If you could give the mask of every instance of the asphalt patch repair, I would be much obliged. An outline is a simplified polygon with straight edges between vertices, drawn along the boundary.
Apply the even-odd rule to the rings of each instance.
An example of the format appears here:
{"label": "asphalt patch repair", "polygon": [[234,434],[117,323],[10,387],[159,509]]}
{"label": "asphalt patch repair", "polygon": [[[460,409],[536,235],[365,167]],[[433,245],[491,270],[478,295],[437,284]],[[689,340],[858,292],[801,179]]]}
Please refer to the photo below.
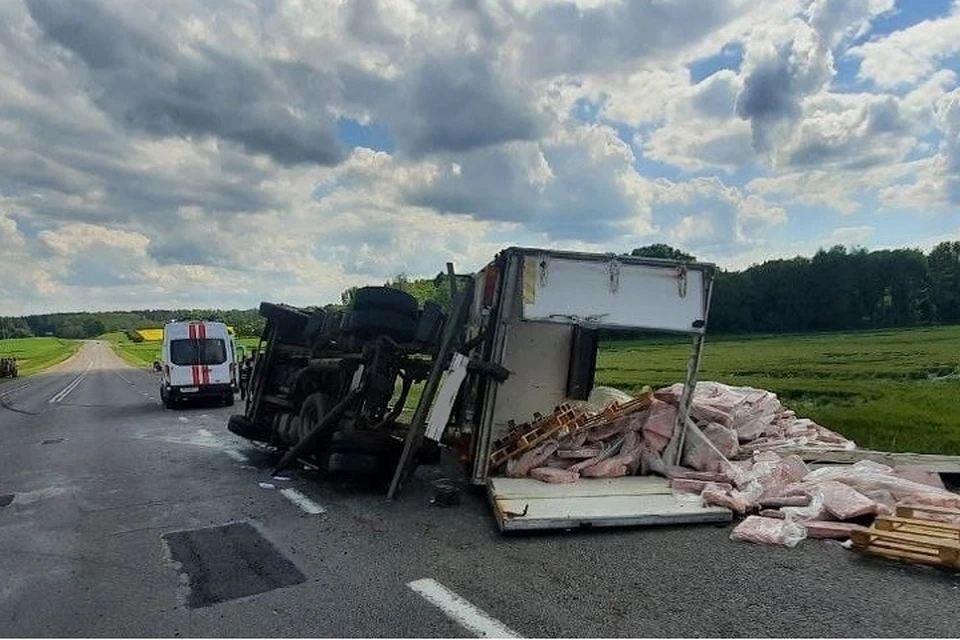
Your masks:
{"label": "asphalt patch repair", "polygon": [[172,560],[179,564],[179,570],[187,577],[189,589],[185,604],[190,608],[199,608],[226,601],[298,584],[306,581],[305,575],[250,523],[238,522],[220,526],[167,533],[161,537],[168,547]]}

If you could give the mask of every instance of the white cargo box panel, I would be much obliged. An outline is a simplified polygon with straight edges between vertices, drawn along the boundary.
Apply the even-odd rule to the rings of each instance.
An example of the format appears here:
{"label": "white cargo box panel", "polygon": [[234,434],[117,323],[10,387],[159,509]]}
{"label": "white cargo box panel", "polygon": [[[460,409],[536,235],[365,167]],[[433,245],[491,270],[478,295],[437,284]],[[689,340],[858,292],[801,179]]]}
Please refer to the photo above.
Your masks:
{"label": "white cargo box panel", "polygon": [[538,254],[525,252],[522,273],[522,319],[527,321],[583,324],[602,327],[640,328],[687,333],[702,333],[707,313],[708,279],[703,272],[713,266],[696,263],[686,265],[652,260],[640,261],[636,258],[545,252]]}
{"label": "white cargo box panel", "polygon": [[488,481],[488,493],[501,532],[513,531],[696,523],[723,523],[732,521],[732,511],[723,507],[703,506],[699,495],[671,490],[667,479],[651,476],[629,476],[616,478],[582,478],[575,484],[551,484],[528,478],[491,477]]}

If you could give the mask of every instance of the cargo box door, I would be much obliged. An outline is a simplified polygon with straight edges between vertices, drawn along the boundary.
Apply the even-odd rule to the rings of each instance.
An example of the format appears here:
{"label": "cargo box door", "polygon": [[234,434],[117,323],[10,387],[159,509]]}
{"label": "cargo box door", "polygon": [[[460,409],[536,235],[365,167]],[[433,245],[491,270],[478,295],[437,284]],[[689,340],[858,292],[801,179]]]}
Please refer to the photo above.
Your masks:
{"label": "cargo box door", "polygon": [[652,476],[630,476],[618,478],[584,478],[573,484],[550,484],[528,478],[491,477],[488,481],[488,492],[499,527],[502,532],[513,531],[651,525],[728,522],[732,520],[732,512],[726,508],[702,506],[699,495],[672,491],[666,479]]}

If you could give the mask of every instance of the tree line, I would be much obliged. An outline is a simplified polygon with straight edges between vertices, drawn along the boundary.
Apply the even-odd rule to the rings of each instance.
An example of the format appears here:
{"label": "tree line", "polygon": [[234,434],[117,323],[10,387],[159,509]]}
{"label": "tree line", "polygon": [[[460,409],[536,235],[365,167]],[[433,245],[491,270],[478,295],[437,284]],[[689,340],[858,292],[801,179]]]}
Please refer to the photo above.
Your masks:
{"label": "tree line", "polygon": [[[708,325],[710,333],[766,333],[850,330],[960,323],[960,241],[943,242],[926,254],[917,249],[878,250],[848,249],[840,245],[820,250],[813,256],[767,261],[740,271],[717,270]],[[217,320],[234,327],[239,336],[258,336],[265,322],[256,310],[182,309],[50,314],[0,318],[0,337],[55,336],[65,338],[91,338],[108,332],[160,327],[170,320]],[[432,278],[413,279],[401,274],[383,284],[409,292],[422,304],[430,300],[449,310],[452,302],[450,277],[443,272]],[[694,261],[696,256],[664,244],[654,244],[632,250],[631,255]],[[315,308],[340,309],[350,305],[356,286],[344,291],[338,303]],[[456,282],[457,289],[464,287],[464,282]]]}
{"label": "tree line", "polygon": [[259,335],[265,322],[256,309],[238,310],[203,309],[179,309],[175,310],[150,310],[66,313],[31,315],[19,317],[0,317],[0,337],[17,338],[40,336],[53,336],[72,339],[93,338],[109,332],[123,332],[132,337],[137,329],[160,328],[167,322],[175,320],[201,320],[220,321],[234,328],[237,335],[244,337]]}

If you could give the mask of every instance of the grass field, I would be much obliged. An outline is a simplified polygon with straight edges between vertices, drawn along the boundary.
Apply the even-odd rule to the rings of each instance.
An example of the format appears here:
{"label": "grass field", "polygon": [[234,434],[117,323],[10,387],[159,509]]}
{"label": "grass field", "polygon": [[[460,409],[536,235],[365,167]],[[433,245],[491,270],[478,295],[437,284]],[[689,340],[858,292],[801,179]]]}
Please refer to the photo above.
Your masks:
{"label": "grass field", "polygon": [[[122,332],[107,333],[100,337],[111,344],[117,354],[129,364],[138,368],[150,367],[154,361],[160,359],[161,342],[144,342],[136,343],[132,341]],[[259,338],[241,338],[236,341],[238,345],[245,346],[249,349],[256,346]]]}
{"label": "grass field", "polygon": [[[960,455],[960,326],[933,328],[770,337],[707,337],[699,379],[771,390],[799,414],[855,440],[860,447],[891,451],[906,451]],[[597,383],[637,392],[643,385],[662,386],[683,380],[690,349],[689,340],[667,339],[604,343],[598,358]]]}
{"label": "grass field", "polygon": [[78,341],[48,337],[37,337],[35,338],[17,338],[0,340],[0,356],[17,358],[19,376],[24,376],[32,374],[47,368],[65,360],[75,353],[82,344]]}

